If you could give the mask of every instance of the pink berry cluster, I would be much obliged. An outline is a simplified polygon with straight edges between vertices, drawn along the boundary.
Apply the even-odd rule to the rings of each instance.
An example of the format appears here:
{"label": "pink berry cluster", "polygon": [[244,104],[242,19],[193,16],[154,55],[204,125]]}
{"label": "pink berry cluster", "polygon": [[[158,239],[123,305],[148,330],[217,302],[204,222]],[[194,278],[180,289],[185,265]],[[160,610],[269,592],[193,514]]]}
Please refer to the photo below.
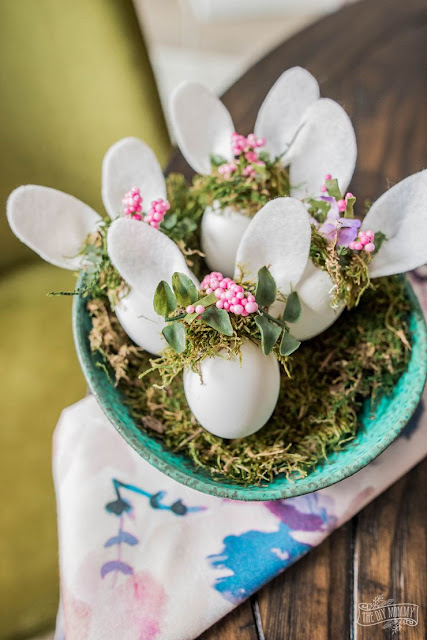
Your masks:
{"label": "pink berry cluster", "polygon": [[[233,152],[236,158],[237,157],[244,153],[247,160],[250,162],[256,162],[258,159],[258,153],[254,150],[265,146],[266,140],[262,137],[256,137],[252,132],[246,137],[235,132],[231,135],[231,143]],[[249,158],[245,155],[249,153]]]}
{"label": "pink berry cluster", "polygon": [[216,307],[238,315],[246,316],[257,311],[258,306],[253,295],[249,292],[245,292],[242,286],[237,284],[230,277],[225,277],[219,272],[212,272],[206,275],[201,284],[201,289],[208,294],[214,293],[217,299]]}
{"label": "pink berry cluster", "polygon": [[[260,166],[265,166],[265,164],[261,159],[260,161],[258,153],[256,150],[265,145],[265,138],[257,137],[252,133],[246,137],[235,132],[231,135],[231,144],[233,153],[236,159],[244,153],[244,158],[248,164],[242,168],[242,175],[246,177],[256,177],[256,169],[251,165],[256,164]],[[223,163],[218,169],[219,174],[226,178],[230,178],[231,175],[239,169],[235,161]]]}
{"label": "pink berry cluster", "polygon": [[160,198],[151,202],[151,208],[147,212],[145,216],[144,221],[154,228],[158,229],[160,224],[163,220],[167,211],[170,209],[170,203],[166,200]]}
{"label": "pink berry cluster", "polygon": [[[139,187],[132,187],[125,195],[122,201],[124,206],[124,214],[136,220],[142,220],[142,198]],[[151,226],[158,229],[160,224],[163,220],[166,213],[170,208],[169,202],[160,198],[157,200],[152,201],[150,210],[145,214],[144,221]]]}
{"label": "pink berry cluster", "polygon": [[359,251],[363,250],[368,253],[372,253],[375,249],[374,238],[375,238],[375,234],[373,230],[368,230],[364,232],[360,231],[358,236],[355,241],[349,243],[349,249]]}
{"label": "pink berry cluster", "polygon": [[124,213],[129,216],[137,220],[142,220],[142,202],[143,200],[138,187],[132,187],[125,195],[122,201],[124,206]]}

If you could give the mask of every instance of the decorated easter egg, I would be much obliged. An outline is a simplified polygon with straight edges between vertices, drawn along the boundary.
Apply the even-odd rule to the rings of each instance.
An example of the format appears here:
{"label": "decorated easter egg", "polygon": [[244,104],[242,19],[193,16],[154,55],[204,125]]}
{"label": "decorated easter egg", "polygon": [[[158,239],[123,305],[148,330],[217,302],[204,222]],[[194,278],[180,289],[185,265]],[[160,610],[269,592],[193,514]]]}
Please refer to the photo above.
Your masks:
{"label": "decorated easter egg", "polygon": [[131,290],[129,294],[122,298],[119,303],[115,306],[114,311],[122,327],[127,334],[138,346],[152,354],[157,354],[167,346],[161,332],[164,325],[163,319],[152,311],[148,316],[147,314],[148,304],[138,296],[135,290]]}
{"label": "decorated easter egg", "polygon": [[300,341],[309,339],[321,333],[331,326],[341,314],[344,309],[345,305],[341,305],[336,308],[332,308],[332,302],[334,291],[334,284],[330,276],[326,271],[314,266],[312,262],[309,260],[302,277],[296,288],[298,294],[302,309],[301,315],[298,321],[292,325],[292,335]]}
{"label": "decorated easter egg", "polygon": [[210,269],[220,271],[226,276],[232,277],[234,273],[237,249],[243,234],[251,221],[250,217],[235,211],[230,207],[220,209],[213,207],[207,207],[204,212],[201,223],[201,247],[204,254],[206,262]]}
{"label": "decorated easter egg", "polygon": [[277,403],[280,387],[280,370],[278,361],[273,354],[265,356],[260,347],[247,340],[241,347],[241,356],[228,357],[222,350],[218,355],[204,359],[201,364],[201,374],[188,369],[184,373],[184,389],[187,401],[193,414],[203,427],[214,435],[225,438],[239,438],[251,435],[263,427],[269,419]]}

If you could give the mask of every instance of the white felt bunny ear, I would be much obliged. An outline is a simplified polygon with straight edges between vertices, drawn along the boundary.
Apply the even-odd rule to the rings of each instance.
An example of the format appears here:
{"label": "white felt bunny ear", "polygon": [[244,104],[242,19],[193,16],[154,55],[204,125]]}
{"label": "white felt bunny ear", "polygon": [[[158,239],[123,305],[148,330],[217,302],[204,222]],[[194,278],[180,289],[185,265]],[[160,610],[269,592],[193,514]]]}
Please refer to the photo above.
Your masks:
{"label": "white felt bunny ear", "polygon": [[103,160],[102,175],[102,194],[104,205],[110,217],[114,219],[122,213],[123,209],[122,201],[125,194],[134,186],[140,189],[143,200],[142,207],[145,212],[149,209],[153,200],[161,198],[166,199],[166,189],[165,180],[160,166],[154,153],[147,145],[137,138],[129,137],[117,142],[108,150]]}
{"label": "white felt bunny ear", "polygon": [[290,164],[290,178],[292,195],[298,198],[303,198],[318,194],[326,174],[330,174],[337,179],[341,190],[344,194],[354,172],[357,154],[357,148],[354,130],[350,119],[342,107],[331,99],[321,98],[307,108],[301,122],[301,127],[294,141],[284,159],[284,164]]}
{"label": "white felt bunny ear", "polygon": [[102,218],[90,207],[74,197],[54,189],[35,185],[26,185],[18,188],[10,195],[7,204],[7,216],[11,229],[20,240],[41,256],[45,260],[55,265],[66,269],[77,270],[82,267],[82,258],[79,254],[86,238],[89,234],[95,231]]}
{"label": "white felt bunny ear", "polygon": [[131,293],[125,297],[116,309],[116,314],[124,329],[137,344],[151,353],[158,353],[165,345],[161,333],[164,323],[162,318],[156,314],[153,308],[154,293],[160,281],[165,280],[170,284],[173,273],[177,271],[186,274],[198,286],[198,281],[187,266],[183,255],[174,242],[161,232],[140,221],[119,217],[109,228],[107,239],[108,254],[112,263],[126,282],[131,288]]}
{"label": "white felt bunny ear", "polygon": [[334,323],[344,309],[344,304],[337,309],[331,308],[331,302],[333,295],[334,284],[327,272],[314,266],[310,259],[307,264],[303,275],[296,288],[301,303],[302,311],[300,318],[291,328],[292,335],[299,340],[307,340],[321,333]]}
{"label": "white felt bunny ear", "polygon": [[300,67],[293,67],[282,74],[269,91],[259,111],[254,130],[255,136],[266,137],[266,147],[272,156],[279,156],[284,152],[295,136],[305,110],[313,103],[319,99],[319,87],[315,78],[306,70]]}
{"label": "white felt bunny ear", "polygon": [[388,190],[374,203],[365,218],[362,226],[363,230],[371,229],[385,234],[386,238],[378,252],[373,258],[369,268],[371,278],[406,272],[427,263],[427,169],[405,179]]}
{"label": "white felt bunny ear", "polygon": [[199,173],[208,175],[211,171],[210,154],[217,154],[229,160],[233,157],[231,146],[231,136],[234,131],[233,121],[228,111],[221,101],[205,87],[197,83],[183,83],[175,89],[171,97],[170,106],[171,119],[179,148],[192,168]]}
{"label": "white felt bunny ear", "polygon": [[290,292],[291,286],[295,287],[303,274],[308,259],[311,239],[311,230],[308,212],[301,202],[293,198],[277,198],[266,204],[254,217],[243,235],[237,251],[235,276],[238,277],[241,268],[245,277],[253,282],[257,281],[258,270],[264,266],[268,266],[276,282],[279,291],[286,295]]}

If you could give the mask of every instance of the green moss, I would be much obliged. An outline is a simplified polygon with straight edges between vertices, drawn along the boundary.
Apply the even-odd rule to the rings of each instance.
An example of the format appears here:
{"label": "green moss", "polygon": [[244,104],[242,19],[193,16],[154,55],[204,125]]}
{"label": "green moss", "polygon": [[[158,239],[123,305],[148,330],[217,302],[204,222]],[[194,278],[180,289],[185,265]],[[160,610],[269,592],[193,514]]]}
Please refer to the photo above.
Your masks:
{"label": "green moss", "polygon": [[245,215],[252,217],[266,204],[273,198],[281,196],[290,196],[289,174],[287,168],[283,167],[279,159],[270,160],[267,155],[260,154],[260,158],[265,162],[265,166],[252,165],[257,175],[253,178],[242,175],[242,170],[247,164],[242,155],[236,162],[239,169],[229,177],[225,177],[219,174],[217,166],[213,165],[211,174],[204,175],[196,175],[193,182],[192,193],[197,200],[202,210],[207,206],[216,205],[219,210],[229,207]]}
{"label": "green moss", "polygon": [[286,361],[290,376],[282,375],[281,392],[275,412],[267,425],[255,435],[239,440],[227,441],[210,434],[199,425],[189,409],[183,392],[181,374],[175,375],[167,386],[159,385],[158,371],[154,370],[139,378],[150,367],[149,356],[132,344],[103,300],[91,300],[88,307],[93,315],[92,347],[101,351],[107,368],[111,370],[136,421],[144,429],[148,429],[153,437],[161,439],[167,448],[182,453],[216,477],[225,476],[235,482],[243,484],[258,484],[282,473],[292,476],[304,476],[331,451],[338,450],[356,435],[358,424],[357,412],[366,398],[370,398],[373,405],[384,395],[389,394],[407,366],[410,350],[407,319],[410,306],[400,278],[383,278],[376,288],[369,288],[356,310],[343,313],[339,320],[325,333],[305,343]]}
{"label": "green moss", "polygon": [[312,231],[310,251],[310,257],[314,265],[326,271],[335,285],[331,305],[337,307],[344,303],[349,310],[358,305],[363,294],[371,285],[369,274],[369,267],[373,254],[363,252],[353,251],[343,246],[338,246],[336,241],[331,242],[318,232],[315,226],[312,226]]}

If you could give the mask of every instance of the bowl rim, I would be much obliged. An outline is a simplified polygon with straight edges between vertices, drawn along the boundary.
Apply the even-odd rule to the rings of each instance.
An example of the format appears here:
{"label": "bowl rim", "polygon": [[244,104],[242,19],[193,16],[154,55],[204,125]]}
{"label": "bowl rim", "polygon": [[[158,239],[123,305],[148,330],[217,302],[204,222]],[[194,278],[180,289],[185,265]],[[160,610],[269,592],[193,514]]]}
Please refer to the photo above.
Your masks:
{"label": "bowl rim", "polygon": [[[126,442],[130,446],[148,463],[172,479],[199,492],[220,498],[244,501],[268,501],[300,496],[331,486],[357,473],[384,452],[403,430],[418,406],[427,379],[427,356],[422,361],[421,375],[417,377],[417,384],[411,387],[405,415],[386,434],[381,441],[354,464],[334,469],[331,474],[321,481],[316,480],[304,487],[298,487],[298,481],[289,483],[283,487],[275,487],[256,485],[227,487],[221,484],[221,480],[212,477],[208,481],[201,477],[193,477],[170,465],[162,456],[147,448],[143,441],[135,438],[124,422],[104,399],[99,379],[96,375],[89,375],[90,371],[94,372],[96,364],[90,350],[88,338],[79,319],[88,299],[76,294],[73,301],[72,312],[73,336],[79,362],[90,391],[94,395],[104,414]],[[427,325],[421,306],[409,280],[405,277],[405,285],[417,326],[419,344],[418,348],[427,353]],[[76,288],[82,288],[84,274],[80,274]],[[328,464],[328,460],[318,465],[320,468]]]}

